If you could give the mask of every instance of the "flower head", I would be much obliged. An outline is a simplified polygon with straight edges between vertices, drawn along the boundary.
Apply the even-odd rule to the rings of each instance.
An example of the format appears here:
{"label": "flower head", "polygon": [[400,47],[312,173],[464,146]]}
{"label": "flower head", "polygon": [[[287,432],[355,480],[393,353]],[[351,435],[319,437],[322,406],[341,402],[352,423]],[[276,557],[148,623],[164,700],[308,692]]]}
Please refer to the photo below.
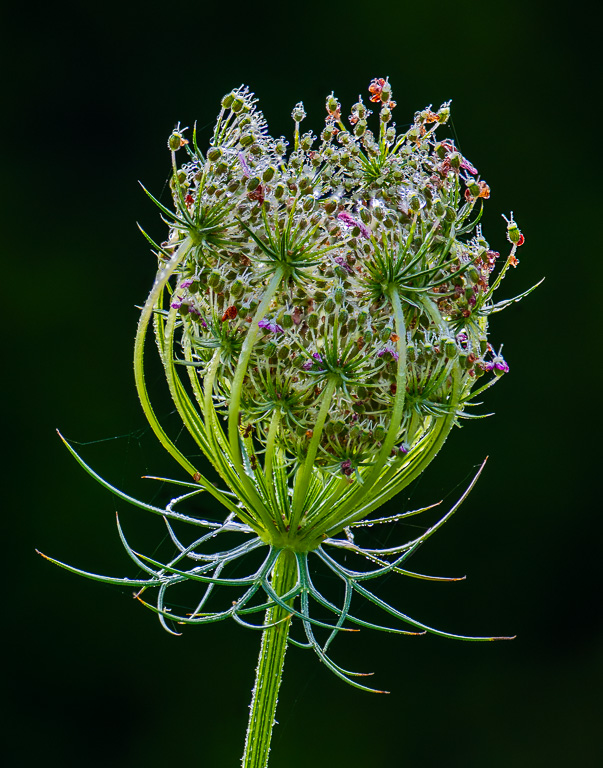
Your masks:
{"label": "flower head", "polygon": [[[324,652],[349,615],[349,600],[341,610],[326,602],[311,583],[306,560],[312,551],[346,584],[346,594],[359,593],[384,605],[361,585],[363,579],[400,569],[401,562],[442,523],[409,543],[385,550],[362,550],[355,543],[351,531],[425,470],[477,395],[510,369],[489,343],[489,316],[522,297],[495,303],[493,296],[524,239],[512,215],[506,224],[511,251],[495,276],[499,257],[484,238],[478,222],[490,189],[448,138],[438,142],[434,132],[450,118],[450,104],[416,113],[412,125],[398,134],[392,120],[392,89],[387,79],[377,78],[369,85],[370,101],[380,104],[375,133],[368,124],[370,113],[360,98],[351,110],[349,131],[341,120],[341,106],[333,93],[326,99],[327,117],[320,137],[298,131],[306,112],[301,102],[294,107],[295,141],[287,156],[287,141],[273,138],[251,92],[242,87],[226,95],[206,153],[177,126],[168,141],[173,159],[173,210],[155,200],[170,228],[161,246],[151,241],[158,264],[156,280],[141,314],[135,354],[136,381],[145,414],[164,447],[193,478],[192,491],[171,501],[164,511],[146,505],[159,514],[214,530],[187,547],[169,530],[180,554],[167,565],[141,558],[126,545],[134,560],[150,574],[149,586],[161,586],[156,610],[163,622],[172,615],[162,605],[166,588],[189,578],[209,585],[243,585],[248,591],[218,616],[238,619],[259,609],[245,606],[260,586],[272,602],[302,617],[309,646],[339,675],[346,677]],[[151,407],[144,377],[144,338],[152,318],[169,389],[182,421],[223,484],[211,483],[168,437]],[[281,600],[268,583],[280,551],[295,555],[298,570],[291,601],[301,595],[300,611]],[[176,513],[173,505],[206,490],[229,511],[223,525]],[[246,580],[218,577],[225,565],[261,545],[270,547],[261,568]],[[306,598],[309,594],[340,617],[324,647],[312,635],[312,624]],[[209,556],[197,550],[217,529],[253,536],[245,545]],[[347,569],[324,551],[324,544],[362,554],[379,567],[369,575]],[[185,624],[208,620],[203,600]],[[432,630],[387,606],[387,610],[420,630]],[[178,166],[174,152],[184,148],[185,161]],[[195,561],[190,570],[183,571],[186,558]]]}

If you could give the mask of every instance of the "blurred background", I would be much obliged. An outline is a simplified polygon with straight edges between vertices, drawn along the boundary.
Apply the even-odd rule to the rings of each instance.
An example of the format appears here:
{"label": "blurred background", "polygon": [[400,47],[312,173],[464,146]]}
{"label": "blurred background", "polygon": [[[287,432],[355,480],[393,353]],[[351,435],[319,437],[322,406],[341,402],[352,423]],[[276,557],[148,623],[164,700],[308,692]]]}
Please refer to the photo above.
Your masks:
{"label": "blurred background", "polygon": [[[170,163],[165,140],[176,123],[198,126],[200,145],[208,141],[221,96],[244,81],[257,95],[274,135],[292,135],[291,108],[302,99],[309,114],[303,128],[321,130],[325,98],[333,89],[346,111],[375,76],[391,78],[399,128],[411,121],[415,110],[451,99],[456,142],[492,188],[483,230],[495,250],[506,250],[504,214],[512,210],[526,238],[519,267],[506,278],[499,298],[511,297],[547,276],[536,293],[491,321],[492,341],[503,348],[512,371],[484,398],[490,419],[464,423],[421,479],[387,509],[391,512],[436,501],[454,502],[487,454],[490,458],[481,480],[461,510],[412,560],[413,569],[468,579],[452,584],[424,583],[395,576],[384,580],[377,592],[419,620],[452,632],[518,636],[513,642],[470,644],[434,637],[409,638],[364,631],[339,638],[333,653],[342,666],[376,673],[371,680],[391,695],[363,694],[333,677],[309,651],[288,651],[270,767],[419,765],[440,768],[599,766],[602,757],[600,736],[603,633],[601,614],[601,512],[595,494],[600,451],[600,308],[594,292],[602,276],[598,233],[602,200],[597,162],[599,43],[581,2],[556,11],[545,1],[369,3],[166,4],[124,1],[87,4],[64,2],[34,9],[14,4],[5,12],[4,73],[3,205],[8,333],[4,337],[5,518],[7,522],[4,673],[11,713],[4,749],[9,765],[88,766],[239,765],[260,636],[231,623],[185,629],[182,637],[170,637],[128,591],[74,577],[36,556],[34,548],[90,571],[134,577],[137,571],[121,547],[115,527],[116,509],[135,547],[151,553],[166,535],[160,523],[110,496],[78,467],[55,434],[57,426],[99,473],[131,494],[151,501],[158,489],[140,475],[182,476],[147,428],[135,394],[131,360],[138,310],[153,280],[155,264],[135,222],[161,240],[165,228],[137,181],[166,202]],[[176,433],[167,396],[158,408]],[[399,537],[416,535],[417,527],[400,527]]]}

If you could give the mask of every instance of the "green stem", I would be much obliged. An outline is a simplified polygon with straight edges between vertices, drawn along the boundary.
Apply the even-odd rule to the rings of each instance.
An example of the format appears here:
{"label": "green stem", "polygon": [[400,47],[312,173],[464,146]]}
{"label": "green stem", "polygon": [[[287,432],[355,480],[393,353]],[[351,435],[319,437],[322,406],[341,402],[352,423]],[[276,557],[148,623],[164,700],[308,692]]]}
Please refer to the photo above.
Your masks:
{"label": "green stem", "polygon": [[[255,683],[250,710],[250,715],[241,768],[266,768],[268,759],[276,709],[283,668],[291,617],[282,607],[275,605],[267,609],[264,624],[269,626],[263,632]],[[282,550],[277,560],[272,578],[272,587],[279,596],[287,593],[297,582],[297,565],[295,555],[289,550]]]}
{"label": "green stem", "polygon": [[228,437],[230,445],[230,454],[233,464],[239,475],[241,483],[252,498],[262,506],[261,500],[243,466],[240,444],[239,422],[241,394],[245,377],[255,341],[259,331],[258,323],[266,313],[283,277],[284,270],[280,267],[274,274],[256,311],[241,349],[237,366],[232,382],[228,412]]}
{"label": "green stem", "polygon": [[304,464],[296,477],[290,524],[291,528],[294,532],[302,517],[307,490],[311,480],[314,467],[314,462],[319,445],[323,429],[329,410],[332,406],[332,400],[337,384],[335,379],[329,380],[322,393],[322,402],[313,431]]}
{"label": "green stem", "polygon": [[181,244],[169,262],[158,273],[153,287],[145,303],[140,316],[134,347],[134,372],[136,386],[141,404],[146,417],[151,427],[163,446],[184,469],[193,476],[197,474],[197,470],[191,463],[179,450],[167,435],[159,422],[151,405],[146,385],[144,369],[144,345],[148,326],[156,305],[160,300],[164,289],[172,275],[178,268],[192,246],[192,241],[187,237]]}

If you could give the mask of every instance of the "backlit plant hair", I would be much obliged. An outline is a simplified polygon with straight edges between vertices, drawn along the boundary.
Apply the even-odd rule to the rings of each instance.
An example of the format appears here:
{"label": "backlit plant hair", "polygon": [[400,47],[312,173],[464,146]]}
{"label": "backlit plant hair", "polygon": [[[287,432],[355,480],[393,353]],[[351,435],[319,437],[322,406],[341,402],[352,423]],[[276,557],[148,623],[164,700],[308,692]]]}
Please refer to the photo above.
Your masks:
{"label": "backlit plant hair", "polygon": [[[194,129],[189,141],[179,126],[170,134],[172,208],[153,198],[170,230],[160,245],[146,235],[158,263],[155,281],[141,313],[135,345],[135,380],[145,415],[163,446],[191,478],[165,481],[182,489],[164,508],[133,499],[100,478],[66,442],[71,453],[94,478],[123,500],[163,517],[176,554],[165,563],[133,550],[118,523],[120,540],[145,578],[113,578],[91,574],[52,559],[66,569],[103,582],[135,587],[139,599],[173,635],[177,625],[212,623],[228,617],[262,632],[262,641],[243,761],[244,768],[265,768],[267,760],[286,647],[290,644],[313,650],[332,673],[358,688],[373,691],[330,658],[330,645],[338,633],[363,626],[401,634],[431,633],[470,641],[495,638],[458,636],[426,625],[380,599],[367,584],[391,571],[419,579],[447,580],[407,571],[406,560],[456,511],[477,480],[436,524],[414,539],[382,549],[358,544],[354,532],[363,527],[394,524],[424,509],[377,517],[374,513],[422,473],[479,395],[509,370],[506,361],[488,340],[488,318],[529,293],[495,303],[494,295],[524,239],[511,214],[506,223],[510,252],[504,260],[487,243],[478,224],[490,189],[450,139],[436,139],[436,130],[449,120],[450,104],[417,112],[409,129],[399,134],[391,118],[395,105],[388,80],[376,79],[369,86],[369,102],[378,109],[376,133],[369,128],[370,109],[359,97],[345,126],[334,94],[326,99],[327,118],[320,136],[300,130],[306,113],[301,102],[293,109],[294,143],[272,138],[252,93],[243,86],[224,97],[209,148],[202,152]],[[179,449],[160,424],[148,396],[144,368],[145,339],[151,324],[171,396],[182,422],[219,477],[215,484]],[[177,612],[168,605],[174,587],[198,582],[199,600],[188,612]],[[385,612],[394,626],[377,625],[356,616],[352,604],[363,597]],[[324,595],[316,581],[325,570],[343,584],[343,598],[339,605]],[[223,506],[226,517],[219,523],[199,516],[204,491]],[[253,553],[251,573],[242,577],[240,561]],[[342,564],[341,552],[359,556],[356,568]],[[184,540],[178,526],[183,522],[198,532]],[[226,531],[229,546],[220,550],[215,541]],[[223,603],[216,608],[214,593],[223,590]],[[154,589],[154,603],[145,598]]]}

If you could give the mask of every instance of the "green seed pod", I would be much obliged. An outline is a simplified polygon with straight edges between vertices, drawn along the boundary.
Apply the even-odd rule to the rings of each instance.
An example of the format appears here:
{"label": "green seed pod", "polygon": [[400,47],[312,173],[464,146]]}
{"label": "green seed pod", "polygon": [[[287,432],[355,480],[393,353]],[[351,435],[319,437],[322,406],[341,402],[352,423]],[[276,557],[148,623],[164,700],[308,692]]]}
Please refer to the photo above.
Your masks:
{"label": "green seed pod", "polygon": [[453,152],[449,157],[449,161],[452,168],[459,169],[462,161],[461,155],[457,152]]}
{"label": "green seed pod", "polygon": [[367,125],[366,120],[362,119],[357,122],[354,128],[354,134],[357,138],[363,136],[366,131]]}
{"label": "green seed pod", "polygon": [[[342,308],[339,312],[338,315],[338,322],[341,324],[346,324],[349,317],[349,315],[348,311]],[[343,333],[343,328],[342,330],[342,335]]]}
{"label": "green seed pod", "polygon": [[352,404],[352,409],[355,413],[359,414],[363,414],[365,411],[365,405],[363,401],[357,401]]}
{"label": "green seed pod", "polygon": [[287,329],[292,327],[294,323],[291,313],[287,312],[282,315],[281,322],[280,320],[282,327]]}
{"label": "green seed pod", "polygon": [[445,215],[446,209],[442,202],[440,198],[436,198],[433,202],[433,210],[435,214],[438,218],[442,218]]}
{"label": "green seed pod", "polygon": [[336,304],[335,300],[331,297],[328,297],[324,304],[325,310],[325,311],[329,313],[332,312],[335,308]]}
{"label": "green seed pod", "polygon": [[314,300],[319,303],[325,301],[327,297],[327,294],[320,290],[316,290],[314,294]]}
{"label": "green seed pod", "polygon": [[225,109],[229,109],[232,105],[235,98],[235,94],[231,92],[231,93],[224,96],[221,102],[222,107]]}
{"label": "green seed pod", "polygon": [[222,150],[218,147],[211,147],[207,153],[207,157],[211,162],[215,162],[221,158],[222,154]]}
{"label": "green seed pod", "polygon": [[417,352],[415,347],[412,343],[407,345],[406,356],[408,361],[412,363],[416,361],[417,359]]}
{"label": "green seed pod", "polygon": [[379,424],[373,429],[372,438],[378,441],[382,442],[386,435],[386,431],[383,425]]}
{"label": "green seed pod", "polygon": [[478,197],[480,193],[481,189],[479,183],[474,180],[472,180],[467,184],[467,188],[472,197]]}
{"label": "green seed pod", "polygon": [[364,340],[367,345],[371,343],[374,339],[374,333],[371,329],[367,329],[364,333],[363,336]]}
{"label": "green seed pod", "polygon": [[344,289],[341,287],[337,287],[334,292],[333,297],[335,301],[338,305],[342,303],[344,299],[345,293]]}
{"label": "green seed pod", "polygon": [[269,358],[273,357],[276,354],[277,350],[277,345],[273,342],[269,342],[265,345],[264,350],[264,355]]}
{"label": "green seed pod", "polygon": [[415,192],[411,192],[408,197],[408,201],[409,209],[414,212],[418,212],[421,208],[421,201],[419,197]]}
{"label": "green seed pod", "polygon": [[209,274],[208,280],[208,284],[211,288],[215,288],[218,284],[220,282],[221,276],[219,272],[213,271]]}
{"label": "green seed pod", "polygon": [[368,312],[364,310],[359,311],[356,316],[357,317],[358,325],[361,328],[365,326],[368,319]]}
{"label": "green seed pod", "polygon": [[283,360],[284,360],[289,356],[290,350],[288,346],[284,345],[279,345],[278,349],[277,354],[278,359]]}
{"label": "green seed pod", "polygon": [[348,318],[347,326],[348,324],[348,332],[353,333],[357,330],[358,324],[356,317],[352,316]]}
{"label": "green seed pod", "polygon": [[277,200],[280,200],[284,195],[286,191],[286,189],[285,185],[281,182],[280,182],[275,186],[274,191],[274,195]]}
{"label": "green seed pod", "polygon": [[251,192],[255,190],[260,184],[260,179],[257,177],[253,177],[248,180],[246,187],[249,192]]}
{"label": "green seed pod", "polygon": [[341,434],[344,430],[346,426],[345,422],[341,419],[337,419],[333,424],[335,434]]}
{"label": "green seed pod", "polygon": [[307,320],[309,327],[314,329],[318,327],[319,323],[319,316],[317,313],[313,312],[308,316]]}
{"label": "green seed pod", "polygon": [[389,341],[392,334],[393,334],[393,330],[391,327],[387,326],[386,327],[382,329],[379,333],[379,339],[381,342],[385,342]]}
{"label": "green seed pod", "polygon": [[515,245],[523,245],[523,236],[516,223],[513,219],[513,214],[511,214],[511,219],[507,221],[507,237],[510,242]]}
{"label": "green seed pod", "polygon": [[338,201],[334,198],[329,198],[324,204],[324,210],[329,214],[333,214],[336,209],[338,205]]}
{"label": "green seed pod", "polygon": [[456,212],[453,206],[447,206],[445,212],[445,220],[452,223],[456,220]]}
{"label": "green seed pod", "polygon": [[447,340],[443,340],[443,345],[445,354],[448,359],[453,359],[457,356],[458,352],[458,348],[454,340],[450,339],[445,339]]}
{"label": "green seed pod", "polygon": [[302,122],[306,116],[305,108],[302,102],[299,102],[294,108],[291,115],[294,121],[298,123]]}
{"label": "green seed pod", "polygon": [[236,114],[239,114],[243,109],[245,103],[244,100],[237,96],[233,100],[230,106],[231,110]]}
{"label": "green seed pod", "polygon": [[183,140],[181,134],[176,131],[169,136],[168,141],[168,148],[172,151],[177,151],[182,145]]}
{"label": "green seed pod", "polygon": [[245,291],[245,287],[243,283],[240,279],[236,279],[230,286],[230,294],[235,298],[240,298]]}
{"label": "green seed pod", "polygon": [[316,199],[311,195],[307,195],[303,200],[302,207],[305,213],[309,213],[313,211],[316,205]]}
{"label": "green seed pod", "polygon": [[255,143],[255,138],[252,134],[249,133],[241,135],[239,142],[243,148],[250,147],[250,146]]}
{"label": "green seed pod", "polygon": [[277,170],[274,165],[270,165],[263,171],[262,178],[264,182],[270,182],[276,174]]}

